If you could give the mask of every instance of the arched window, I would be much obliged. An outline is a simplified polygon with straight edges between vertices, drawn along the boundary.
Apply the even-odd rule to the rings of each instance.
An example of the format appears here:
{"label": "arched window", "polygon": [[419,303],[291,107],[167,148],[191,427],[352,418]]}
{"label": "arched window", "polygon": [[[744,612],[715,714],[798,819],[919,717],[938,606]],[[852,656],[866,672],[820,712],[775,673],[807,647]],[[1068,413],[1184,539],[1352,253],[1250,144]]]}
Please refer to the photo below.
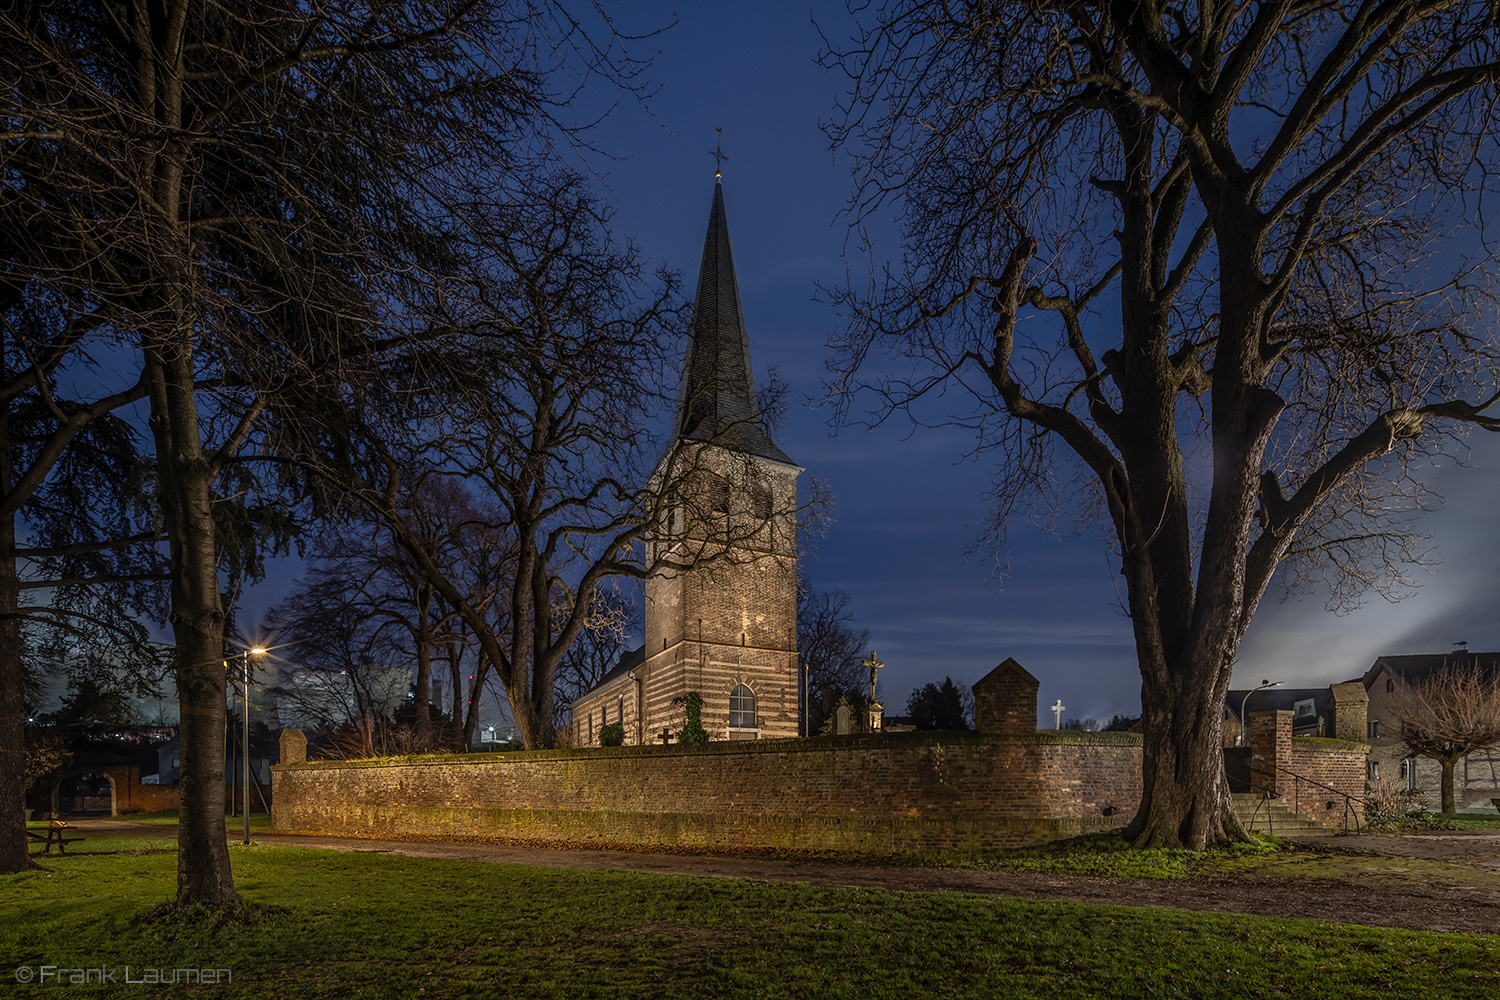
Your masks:
{"label": "arched window", "polygon": [[756,729],[756,706],[754,694],[748,686],[739,683],[730,694],[729,729]]}

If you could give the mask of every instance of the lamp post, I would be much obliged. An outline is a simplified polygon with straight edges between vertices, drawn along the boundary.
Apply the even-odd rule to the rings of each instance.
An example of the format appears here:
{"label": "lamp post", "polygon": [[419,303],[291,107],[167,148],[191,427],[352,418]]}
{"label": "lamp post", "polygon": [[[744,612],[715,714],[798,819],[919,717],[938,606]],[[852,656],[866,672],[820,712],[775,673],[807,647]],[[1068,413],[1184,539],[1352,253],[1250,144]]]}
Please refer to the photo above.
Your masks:
{"label": "lamp post", "polygon": [[250,768],[249,737],[249,710],[248,697],[250,677],[249,666],[249,655],[263,655],[266,651],[263,647],[246,648],[242,653],[242,672],[243,686],[242,709],[242,759],[243,763],[242,778],[243,830],[243,844],[250,845],[249,792]]}
{"label": "lamp post", "polygon": [[1245,709],[1249,697],[1257,691],[1281,685],[1282,681],[1271,682],[1264,679],[1261,684],[1247,692],[1242,701],[1242,706],[1240,716],[1241,726],[1240,741],[1239,745],[1244,746],[1249,745],[1247,723]]}

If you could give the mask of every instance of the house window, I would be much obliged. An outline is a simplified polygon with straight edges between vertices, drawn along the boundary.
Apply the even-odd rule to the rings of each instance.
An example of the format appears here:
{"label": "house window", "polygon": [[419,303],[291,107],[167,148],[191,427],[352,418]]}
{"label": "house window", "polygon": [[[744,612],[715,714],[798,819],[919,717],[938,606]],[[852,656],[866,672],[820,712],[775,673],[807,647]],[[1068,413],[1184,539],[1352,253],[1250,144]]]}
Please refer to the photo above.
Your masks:
{"label": "house window", "polygon": [[1294,711],[1294,717],[1301,718],[1315,714],[1315,707],[1313,698],[1295,702]]}
{"label": "house window", "polygon": [[1367,728],[1367,739],[1372,740],[1379,738],[1380,734],[1379,729],[1379,719],[1373,719],[1368,721]]}
{"label": "house window", "polygon": [[1417,787],[1417,774],[1416,761],[1412,759],[1402,761],[1402,777],[1408,791],[1415,791]]}
{"label": "house window", "polygon": [[741,683],[730,693],[729,728],[742,729],[756,728],[756,711],[755,696],[749,687]]}
{"label": "house window", "polygon": [[1386,689],[1387,693],[1394,693],[1394,683],[1393,679],[1388,678],[1386,681]]}
{"label": "house window", "polygon": [[1370,778],[1373,780],[1378,780],[1380,776],[1380,765],[1378,761],[1370,761],[1369,766]]}
{"label": "house window", "polygon": [[594,724],[591,710],[588,714],[588,744],[591,745],[594,743]]}
{"label": "house window", "polygon": [[623,725],[624,719],[624,704],[623,695],[617,699],[617,711],[618,719]]}

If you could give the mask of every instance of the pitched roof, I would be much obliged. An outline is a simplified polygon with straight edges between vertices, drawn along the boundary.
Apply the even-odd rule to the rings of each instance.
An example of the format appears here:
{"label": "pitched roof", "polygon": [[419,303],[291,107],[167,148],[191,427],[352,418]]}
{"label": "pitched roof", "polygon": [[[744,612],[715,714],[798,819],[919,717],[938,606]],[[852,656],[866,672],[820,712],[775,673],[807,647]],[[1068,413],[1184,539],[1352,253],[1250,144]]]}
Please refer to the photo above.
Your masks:
{"label": "pitched roof", "polygon": [[623,653],[616,665],[600,678],[598,682],[580,696],[578,701],[608,686],[645,662],[644,646]]}
{"label": "pitched roof", "polygon": [[731,450],[794,464],[769,438],[758,407],[720,183],[716,182],[699,276],[690,335],[673,423],[673,439],[709,441]]}
{"label": "pitched roof", "polygon": [[1409,683],[1423,680],[1440,671],[1456,667],[1472,667],[1477,665],[1484,675],[1489,676],[1500,671],[1500,652],[1470,652],[1463,650],[1455,650],[1444,653],[1380,656],[1365,675],[1364,680],[1367,687],[1374,682],[1382,667]]}

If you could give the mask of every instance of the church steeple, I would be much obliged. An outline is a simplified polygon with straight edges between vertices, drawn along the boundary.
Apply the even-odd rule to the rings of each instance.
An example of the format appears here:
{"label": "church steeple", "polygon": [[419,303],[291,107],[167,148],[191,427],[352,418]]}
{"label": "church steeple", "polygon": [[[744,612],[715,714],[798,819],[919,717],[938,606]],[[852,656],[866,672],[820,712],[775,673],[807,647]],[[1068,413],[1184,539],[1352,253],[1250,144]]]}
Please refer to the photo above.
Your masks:
{"label": "church steeple", "polygon": [[673,425],[673,438],[709,442],[736,451],[791,464],[791,460],[772,442],[766,432],[757,401],[723,201],[722,184],[717,178],[698,281],[688,350],[686,354]]}

